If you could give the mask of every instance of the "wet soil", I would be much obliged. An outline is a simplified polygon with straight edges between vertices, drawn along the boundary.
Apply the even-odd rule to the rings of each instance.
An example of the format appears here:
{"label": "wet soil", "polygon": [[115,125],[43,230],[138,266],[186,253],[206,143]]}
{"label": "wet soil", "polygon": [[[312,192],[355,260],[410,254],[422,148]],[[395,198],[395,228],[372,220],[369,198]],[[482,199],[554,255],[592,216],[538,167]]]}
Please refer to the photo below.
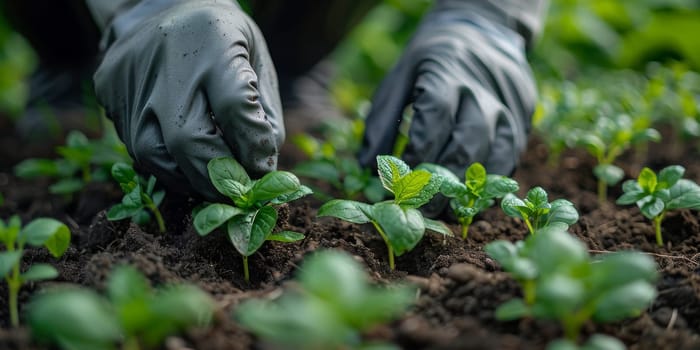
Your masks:
{"label": "wet soil", "polygon": [[[395,271],[389,271],[384,244],[370,226],[349,224],[332,218],[316,218],[320,201],[310,197],[282,206],[278,228],[299,231],[306,235],[305,240],[292,244],[266,243],[261,250],[250,258],[251,283],[243,282],[241,259],[222,235],[198,236],[192,227],[189,212],[197,203],[181,198],[166,197],[163,210],[168,226],[167,234],[158,234],[154,227],[142,228],[128,222],[106,221],[104,208],[119,201],[120,193],[115,185],[94,185],[70,199],[48,195],[46,181],[27,181],[12,176],[11,161],[0,162],[0,191],[5,197],[0,216],[20,215],[24,221],[40,216],[51,216],[68,224],[74,233],[73,243],[64,257],[55,262],[44,250],[29,250],[23,263],[46,262],[56,265],[61,274],[57,280],[24,286],[20,296],[20,308],[38,291],[60,284],[73,283],[101,290],[110,271],[116,265],[131,264],[143,272],[154,285],[181,282],[194,283],[212,295],[219,304],[212,328],[192,330],[168,340],[163,348],[226,349],[248,349],[261,347],[256,339],[232,320],[230,313],[242,300],[278,293],[293,276],[306,255],[323,248],[344,250],[362,261],[371,277],[379,283],[409,281],[421,288],[414,305],[401,319],[373,330],[367,337],[389,341],[406,349],[543,349],[549,341],[563,336],[557,323],[528,319],[502,323],[493,317],[496,307],[507,300],[520,295],[520,287],[483,252],[484,245],[496,239],[519,240],[525,238],[526,230],[522,223],[505,216],[498,207],[489,209],[475,220],[467,240],[428,234],[416,249],[397,258]],[[592,254],[634,249],[649,253],[659,265],[658,297],[649,309],[636,318],[606,325],[586,324],[582,338],[593,333],[610,334],[624,341],[630,349],[700,349],[700,212],[683,210],[669,214],[663,225],[666,246],[656,246],[652,227],[636,208],[616,206],[612,200],[621,194],[619,186],[610,189],[610,200],[602,206],[598,204],[595,192],[596,184],[592,175],[593,159],[578,151],[565,152],[557,166],[546,166],[547,149],[534,136],[515,176],[521,185],[521,195],[532,186],[541,186],[549,192],[551,199],[566,198],[574,202],[582,216],[570,230],[587,244]],[[657,168],[678,163],[686,167],[686,178],[700,182],[700,154],[698,145],[689,143],[671,157],[663,144],[651,146],[646,154],[627,154],[620,162],[629,177],[635,177],[641,166]],[[45,345],[33,343],[26,328],[10,329],[8,323],[6,285],[0,286],[0,349],[46,349]],[[298,153],[290,150],[281,164],[293,164]],[[459,232],[457,225],[450,225],[455,233]]]}

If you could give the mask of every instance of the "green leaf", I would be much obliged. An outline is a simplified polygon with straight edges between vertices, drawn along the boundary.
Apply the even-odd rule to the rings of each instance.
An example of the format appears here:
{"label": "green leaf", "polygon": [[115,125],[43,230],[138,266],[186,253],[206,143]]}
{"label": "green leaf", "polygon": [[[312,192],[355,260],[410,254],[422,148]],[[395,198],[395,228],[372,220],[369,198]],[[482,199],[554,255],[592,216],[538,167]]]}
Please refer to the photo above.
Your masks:
{"label": "green leaf", "polygon": [[527,208],[526,204],[522,200],[518,198],[514,195],[509,193],[503,197],[501,203],[501,207],[505,214],[511,217],[522,219],[526,218],[522,214],[521,208]]}
{"label": "green leaf", "polygon": [[502,198],[507,194],[515,192],[519,190],[519,186],[517,181],[504,176],[498,175],[489,175],[482,193],[482,198]]}
{"label": "green leaf", "polygon": [[153,192],[155,188],[156,182],[157,181],[155,177],[156,176],[151,175],[148,179],[145,192],[149,195],[151,195]]}
{"label": "green leaf", "polygon": [[549,203],[548,201],[548,197],[546,192],[543,188],[539,187],[534,187],[527,192],[526,198],[529,202],[533,204],[535,208],[547,208]]}
{"label": "green leaf", "polygon": [[614,290],[600,297],[596,306],[593,316],[594,320],[602,322],[610,322],[620,320],[624,318],[639,315],[643,310],[647,308],[656,296],[656,290],[651,284],[645,281],[637,281],[625,285]]}
{"label": "green leaf", "polygon": [[163,334],[157,334],[155,338],[154,345],[155,346],[161,343],[167,335],[189,327],[203,327],[209,325],[213,318],[216,305],[208,293],[193,285],[177,285],[164,288],[157,293],[151,305],[151,309],[156,316],[158,322],[162,325],[167,324],[171,327],[165,327]]}
{"label": "green leaf", "polygon": [[277,213],[275,209],[269,206],[264,206],[258,210],[235,216],[228,221],[227,228],[229,237],[235,248],[244,256],[250,256],[259,249],[275,227],[277,219]]}
{"label": "green leaf", "polygon": [[581,350],[625,350],[626,348],[625,344],[621,341],[616,338],[607,335],[601,334],[595,334],[590,337]]}
{"label": "green leaf", "polygon": [[58,258],[66,251],[70,243],[70,231],[66,225],[59,221],[49,218],[38,218],[26,225],[21,231],[19,235],[20,242],[25,242],[34,246],[45,246],[54,257]]}
{"label": "green leaf", "polygon": [[120,162],[114,164],[111,169],[111,174],[114,179],[120,183],[128,183],[135,180],[136,173],[131,165],[124,163]]}
{"label": "green leaf", "polygon": [[58,170],[55,161],[48,159],[28,159],[21,162],[14,167],[14,174],[19,177],[24,178],[34,178],[44,176],[50,177],[58,175]]}
{"label": "green leaf", "polygon": [[394,193],[394,188],[393,190],[394,183],[404,176],[411,172],[410,167],[403,161],[395,157],[387,155],[379,155],[376,157],[379,177],[384,187],[390,192]]}
{"label": "green leaf", "polygon": [[375,222],[381,227],[385,234],[389,244],[393,249],[396,256],[399,256],[408,251],[412,250],[422,238],[425,232],[425,228],[422,215],[418,210],[410,208],[405,209],[393,203],[387,202],[381,202],[372,206],[372,215]]}
{"label": "green leaf", "polygon": [[487,175],[486,170],[481,163],[475,162],[470,165],[465,172],[465,183],[472,191],[476,192],[485,185],[487,179]]}
{"label": "green leaf", "polygon": [[[616,203],[622,205],[627,205],[635,203],[641,200],[648,195],[643,190],[639,189],[639,190],[626,191],[625,193],[616,200]],[[628,180],[635,183],[637,182],[633,180]]]}
{"label": "green leaf", "polygon": [[122,330],[109,304],[97,294],[88,290],[61,290],[41,294],[29,304],[27,321],[33,336],[37,339],[49,340],[58,343],[62,348],[88,350],[114,349],[114,344],[122,339]]}
{"label": "green leaf", "polygon": [[265,175],[260,179],[254,183],[249,193],[251,203],[263,203],[276,197],[289,194],[298,191],[301,185],[297,177],[292,173],[284,171],[273,171]]}
{"label": "green leaf", "polygon": [[291,202],[304,197],[313,193],[313,191],[308,187],[304,185],[300,185],[299,189],[296,191],[278,196],[269,201],[270,204],[274,205]]}
{"label": "green leaf", "polygon": [[600,294],[606,293],[607,291],[637,280],[653,282],[657,279],[657,266],[653,258],[646,254],[635,252],[616,252],[600,257],[602,258],[591,265],[591,274],[589,282],[591,287],[591,291]]}
{"label": "green leaf", "polygon": [[508,301],[501,305],[496,309],[495,314],[496,319],[503,321],[507,321],[514,320],[527,316],[529,313],[529,308],[522,299],[516,298]]}
{"label": "green leaf", "polygon": [[664,210],[665,206],[664,202],[659,198],[650,196],[645,198],[638,203],[640,210],[645,217],[652,219],[656,217],[661,214]]}
{"label": "green leaf", "polygon": [[690,180],[684,179],[679,179],[669,190],[669,199],[666,203],[666,210],[681,209],[687,208],[690,209],[700,209],[700,186]]}
{"label": "green leaf", "polygon": [[0,252],[0,278],[3,278],[9,274],[15,266],[19,264],[22,256],[22,251],[11,251],[13,252],[4,251],[2,252]]}
{"label": "green leaf", "polygon": [[371,220],[372,206],[368,204],[360,202],[348,200],[335,199],[324,204],[319,208],[317,216],[321,217],[326,216],[333,216],[352,223],[360,224],[369,223]]}
{"label": "green leaf", "polygon": [[685,168],[679,165],[673,165],[665,168],[660,171],[658,175],[658,182],[657,189],[667,189],[671,187],[678,182],[679,179],[681,179],[685,171]]}
{"label": "green leaf", "polygon": [[640,187],[647,193],[654,193],[656,189],[657,183],[657,179],[656,175],[652,170],[645,166],[641,171],[638,177],[637,181]]}
{"label": "green leaf", "polygon": [[245,170],[235,159],[228,157],[223,157],[210,160],[207,166],[210,179],[215,188],[221,193],[230,197],[239,197],[246,192],[251,181]]}
{"label": "green leaf", "polygon": [[601,164],[594,167],[593,172],[595,176],[609,186],[613,186],[615,185],[624,178],[624,170],[614,165],[610,164]]}
{"label": "green leaf", "polygon": [[271,234],[266,238],[270,241],[275,241],[287,243],[295,242],[301,240],[305,238],[304,234],[292,231],[283,231]]}
{"label": "green leaf", "polygon": [[38,281],[52,279],[58,277],[59,273],[53,266],[46,264],[35,264],[30,266],[27,271],[20,275],[23,281]]}
{"label": "green leaf", "polygon": [[336,186],[340,186],[340,173],[336,166],[330,162],[323,160],[319,161],[311,161],[303,162],[294,167],[294,173],[302,177],[321,180],[327,182]]}
{"label": "green leaf", "polygon": [[153,204],[157,207],[159,207],[161,204],[165,196],[165,191],[161,190],[154,193],[153,192],[152,198]]}
{"label": "green leaf", "polygon": [[393,184],[393,191],[396,198],[395,201],[398,204],[411,199],[421,194],[421,190],[428,184],[431,178],[431,174],[424,170],[417,170],[412,172],[411,172],[401,178]]}
{"label": "green leaf", "polygon": [[83,189],[85,184],[81,179],[67,178],[69,179],[63,179],[49,186],[49,192],[53,194],[60,194],[58,195],[71,194],[77,192]]}
{"label": "green leaf", "polygon": [[428,218],[423,217],[423,221],[425,228],[425,229],[442,234],[448,236],[452,236],[454,235],[451,229],[448,227],[442,222],[437,220],[433,220]]}
{"label": "green leaf", "polygon": [[110,300],[119,308],[135,301],[145,301],[150,293],[151,289],[148,280],[134,267],[124,265],[116,267],[108,279],[107,290]]}
{"label": "green leaf", "polygon": [[244,211],[238,208],[225,204],[215,203],[217,204],[211,204],[199,211],[194,218],[193,225],[199,235],[203,236],[208,234],[225,223],[233,217],[244,213]]}
{"label": "green leaf", "polygon": [[547,216],[547,225],[557,222],[563,223],[568,225],[572,225],[578,221],[579,215],[573,204],[567,200],[563,199],[557,199],[551,203],[551,208]]}
{"label": "green leaf", "polygon": [[523,254],[534,262],[538,270],[543,276],[575,266],[588,263],[589,259],[588,250],[586,246],[582,242],[571,235],[564,229],[552,227],[548,227],[537,231],[534,235],[526,240]]}
{"label": "green leaf", "polygon": [[556,274],[549,275],[544,275],[542,279],[537,281],[536,293],[537,297],[535,303],[532,307],[532,315],[539,318],[562,319],[575,313],[576,309],[581,305],[585,297],[585,289],[584,285],[580,280],[561,274]]}
{"label": "green leaf", "polygon": [[133,207],[127,206],[123,204],[116,204],[110,208],[106,215],[107,219],[111,221],[117,221],[132,217],[138,214],[142,209],[142,207]]}

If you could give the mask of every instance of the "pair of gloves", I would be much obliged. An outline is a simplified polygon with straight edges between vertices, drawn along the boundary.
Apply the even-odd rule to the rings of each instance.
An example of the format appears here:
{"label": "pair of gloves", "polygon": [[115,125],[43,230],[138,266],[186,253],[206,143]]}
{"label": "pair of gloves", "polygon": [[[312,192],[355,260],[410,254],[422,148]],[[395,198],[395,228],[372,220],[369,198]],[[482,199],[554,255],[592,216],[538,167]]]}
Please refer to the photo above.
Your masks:
{"label": "pair of gloves", "polygon": [[[200,195],[209,200],[217,197],[207,175],[206,164],[214,157],[233,156],[255,177],[276,169],[278,153],[285,135],[275,70],[260,30],[233,0],[167,0],[117,1],[87,0],[95,18],[104,28],[103,44],[106,53],[94,77],[97,96],[140,169],[155,175],[169,190]],[[522,29],[523,20],[515,21],[497,1],[455,0],[437,0],[435,7],[424,19],[400,60],[376,92],[366,124],[365,136],[359,159],[364,166],[374,166],[375,155],[391,153],[405,107],[412,104],[414,112],[404,159],[411,165],[423,162],[440,163],[460,175],[471,162],[481,161],[491,173],[512,173],[524,146],[536,98],[535,86],[524,52],[531,28]],[[529,3],[541,8],[543,0],[527,0],[519,3]]]}

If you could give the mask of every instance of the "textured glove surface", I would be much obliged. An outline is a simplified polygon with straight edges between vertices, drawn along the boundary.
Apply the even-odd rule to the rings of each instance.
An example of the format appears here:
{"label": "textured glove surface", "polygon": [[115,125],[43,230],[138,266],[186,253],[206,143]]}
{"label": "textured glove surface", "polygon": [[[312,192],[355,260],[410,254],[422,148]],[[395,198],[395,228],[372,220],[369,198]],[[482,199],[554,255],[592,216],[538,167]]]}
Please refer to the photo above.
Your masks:
{"label": "textured glove surface", "polygon": [[155,175],[168,189],[188,194],[197,193],[208,199],[216,198],[215,191],[208,178],[206,164],[214,157],[233,156],[255,177],[276,169],[278,150],[284,139],[284,127],[275,71],[262,35],[256,25],[232,1],[171,1],[172,5],[151,15],[148,9],[149,2],[162,4],[169,1],[146,1],[116,17],[111,32],[117,38],[109,47],[94,77],[97,95],[138,167],[142,170]]}
{"label": "textured glove surface", "polygon": [[[402,157],[412,166],[422,162],[437,163],[446,166],[460,176],[471,163],[478,161],[485,165],[490,173],[511,174],[518,162],[519,154],[525,147],[531,117],[536,101],[536,92],[532,74],[526,59],[523,38],[511,28],[488,19],[472,9],[447,10],[438,6],[423,21],[400,60],[383,82],[374,96],[372,107],[366,122],[365,136],[359,157],[362,164],[372,165],[377,154],[391,154],[405,107],[411,104],[414,112],[409,132],[409,142]],[[471,3],[464,7],[473,7]]]}

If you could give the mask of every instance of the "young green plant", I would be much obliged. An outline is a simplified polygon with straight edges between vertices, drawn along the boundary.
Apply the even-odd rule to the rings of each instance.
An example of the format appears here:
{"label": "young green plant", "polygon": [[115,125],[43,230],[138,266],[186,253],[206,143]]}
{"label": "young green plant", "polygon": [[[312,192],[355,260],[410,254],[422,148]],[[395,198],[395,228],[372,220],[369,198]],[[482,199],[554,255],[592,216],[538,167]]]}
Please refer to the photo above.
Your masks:
{"label": "young green plant", "polygon": [[120,344],[123,350],[160,349],[166,337],[191,327],[206,327],[211,321],[216,305],[209,295],[193,285],[175,285],[163,287],[153,290],[144,276],[134,268],[122,265],[113,271],[107,283],[107,299],[89,289],[79,288],[63,288],[49,291],[33,299],[28,306],[28,323],[32,331],[32,335],[38,340],[51,342],[63,349],[108,350],[115,348],[115,344]]}
{"label": "young green plant", "polygon": [[616,252],[593,258],[589,256],[587,247],[561,227],[548,227],[515,244],[507,241],[495,241],[485,247],[486,253],[494,259],[522,285],[524,299],[512,299],[496,309],[496,318],[502,320],[512,320],[527,316],[544,319],[558,320],[562,326],[567,339],[574,342],[578,339],[581,327],[590,320],[597,322],[611,322],[638,315],[649,306],[656,295],[655,282],[657,276],[656,265],[653,259],[646,254],[634,252]]}
{"label": "young green plant", "polygon": [[21,259],[26,245],[37,247],[46,247],[53,257],[58,258],[64,254],[70,243],[71,233],[66,225],[54,219],[48,218],[37,218],[23,227],[18,216],[13,216],[6,222],[0,219],[0,240],[7,250],[0,252],[0,277],[4,278],[8,285],[8,300],[11,324],[15,327],[19,326],[18,305],[18,294],[21,287],[25,282],[30,282],[51,279],[58,276],[58,272],[53,266],[46,264],[33,264],[24,272],[20,271]]}
{"label": "young green plant", "polygon": [[131,161],[123,145],[114,137],[106,134],[104,138],[99,140],[90,140],[82,133],[78,131],[71,131],[66,138],[65,145],[56,148],[56,152],[61,157],[57,159],[27,159],[15,166],[14,171],[18,177],[31,178],[47,177],[57,179],[49,188],[50,193],[57,194],[70,195],[81,190],[90,182],[97,182],[108,181],[111,166],[118,161],[127,162]]}
{"label": "young green plant", "polygon": [[648,118],[632,119],[628,114],[618,114],[613,117],[601,115],[587,132],[582,132],[577,142],[596,158],[597,164],[593,170],[594,174],[598,179],[598,186],[597,190],[599,202],[604,203],[607,199],[607,187],[615,185],[624,177],[624,171],[618,167],[614,163],[618,156],[633,146],[654,141],[658,142],[661,138],[660,133],[655,129],[648,127]]}
{"label": "young green plant", "polygon": [[323,251],[314,254],[304,262],[298,276],[299,288],[287,291],[275,301],[261,300],[247,300],[235,310],[235,319],[265,342],[287,349],[308,349],[312,350],[341,349],[393,348],[383,344],[366,344],[361,335],[365,331],[376,325],[392,320],[404,312],[410,304],[415,294],[413,289],[406,286],[374,287],[369,284],[369,280],[361,265],[350,256],[338,251]]}
{"label": "young green plant", "polygon": [[256,180],[251,180],[244,168],[235,160],[231,158],[214,158],[208,164],[208,170],[211,181],[217,190],[232,201],[233,205],[222,203],[209,204],[194,215],[193,225],[199,234],[203,236],[207,235],[219,227],[225,225],[228,236],[235,248],[243,256],[243,267],[245,281],[249,281],[248,257],[257,251],[265,241],[294,242],[304,238],[303,234],[291,231],[273,232],[277,222],[278,213],[274,205],[286,203],[300,198],[313,192],[307,187],[301,184],[294,174],[284,171],[273,171]]}
{"label": "young green plant", "polygon": [[158,225],[159,232],[164,233],[166,229],[164,220],[158,208],[164,199],[165,193],[163,190],[155,191],[156,179],[152,174],[147,181],[136,173],[131,165],[119,162],[113,165],[111,171],[112,176],[119,184],[124,194],[121,203],[113,206],[107,213],[108,220],[116,221],[131,218],[133,222],[142,225],[149,223],[152,214]]}
{"label": "young green plant", "polygon": [[486,170],[481,163],[475,162],[465,170],[465,181],[460,181],[458,177],[447,168],[434,164],[421,164],[416,168],[428,170],[435,175],[442,177],[440,192],[450,199],[450,205],[462,228],[462,239],[467,238],[469,228],[475,216],[486,209],[494,205],[496,199],[518,190],[519,186],[516,181],[505,176],[486,173]]}
{"label": "young green plant", "polygon": [[380,180],[385,188],[395,196],[393,200],[370,204],[356,201],[337,199],[329,201],[320,207],[317,216],[333,216],[349,222],[359,224],[372,223],[384,241],[388,249],[389,267],[393,270],[395,266],[394,255],[399,256],[415,247],[424,235],[426,229],[447,235],[452,235],[452,231],[441,222],[425,218],[418,209],[430,201],[440,188],[441,178],[421,169],[412,171],[408,165],[396,157],[384,155],[379,155],[377,159]]}
{"label": "young green plant", "polygon": [[548,203],[548,196],[545,190],[540,187],[534,187],[528,191],[526,197],[522,199],[517,198],[514,194],[509,193],[504,196],[501,202],[501,207],[506,215],[523,220],[527,227],[530,234],[534,234],[538,229],[550,226],[556,226],[565,229],[578,221],[579,215],[573,204],[569,201],[564,199],[558,199]]}
{"label": "young green plant", "polygon": [[700,185],[688,179],[682,179],[685,169],[678,165],[672,165],[663,169],[657,174],[652,170],[646,167],[642,169],[636,180],[628,180],[623,183],[623,195],[617,199],[617,204],[625,205],[635,203],[643,215],[652,221],[658,246],[663,246],[663,240],[661,228],[662,222],[667,212],[678,209],[689,209],[700,210]]}

